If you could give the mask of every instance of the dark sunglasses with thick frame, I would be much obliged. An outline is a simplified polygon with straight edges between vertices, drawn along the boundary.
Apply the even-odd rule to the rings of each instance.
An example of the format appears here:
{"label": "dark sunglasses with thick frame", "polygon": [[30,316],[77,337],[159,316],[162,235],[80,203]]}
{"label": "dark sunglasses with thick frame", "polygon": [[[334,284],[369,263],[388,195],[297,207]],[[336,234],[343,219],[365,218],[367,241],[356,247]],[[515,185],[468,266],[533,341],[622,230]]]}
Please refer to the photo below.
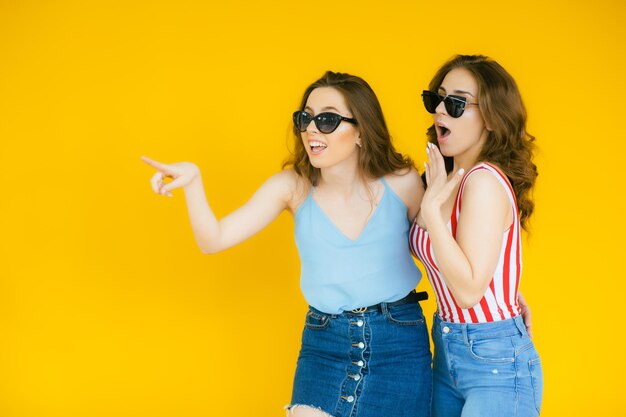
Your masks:
{"label": "dark sunglasses with thick frame", "polygon": [[293,121],[296,128],[299,132],[305,132],[309,124],[313,121],[320,132],[324,134],[329,134],[336,130],[342,121],[345,121],[352,124],[357,125],[356,119],[345,117],[335,113],[329,112],[324,112],[314,116],[304,110],[293,112]]}
{"label": "dark sunglasses with thick frame", "polygon": [[454,118],[460,117],[463,113],[465,109],[465,106],[474,105],[478,106],[478,103],[468,103],[466,98],[461,96],[453,95],[442,96],[435,92],[427,90],[423,90],[422,95],[421,95],[426,109],[429,113],[434,114],[438,105],[443,101],[447,114]]}

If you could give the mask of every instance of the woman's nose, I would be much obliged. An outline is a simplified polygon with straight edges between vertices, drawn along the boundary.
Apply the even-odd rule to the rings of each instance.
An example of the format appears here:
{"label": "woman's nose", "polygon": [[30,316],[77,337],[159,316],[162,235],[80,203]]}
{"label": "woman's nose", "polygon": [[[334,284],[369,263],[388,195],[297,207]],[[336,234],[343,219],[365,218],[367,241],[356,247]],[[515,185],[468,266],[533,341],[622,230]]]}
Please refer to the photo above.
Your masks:
{"label": "woman's nose", "polygon": [[447,111],[446,110],[444,101],[442,100],[437,106],[435,110],[435,113],[438,114],[443,114],[447,115]]}
{"label": "woman's nose", "polygon": [[319,133],[319,130],[318,130],[314,120],[311,120],[309,124],[307,125],[306,130],[307,133]]}

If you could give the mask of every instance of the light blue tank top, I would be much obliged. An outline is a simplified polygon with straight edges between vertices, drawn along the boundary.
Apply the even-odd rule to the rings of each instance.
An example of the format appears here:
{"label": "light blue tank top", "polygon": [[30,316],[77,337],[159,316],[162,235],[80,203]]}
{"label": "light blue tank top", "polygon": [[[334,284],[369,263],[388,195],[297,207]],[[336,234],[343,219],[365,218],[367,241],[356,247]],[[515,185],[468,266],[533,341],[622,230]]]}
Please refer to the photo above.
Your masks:
{"label": "light blue tank top", "polygon": [[307,302],[316,309],[329,314],[335,314],[383,302],[392,302],[402,298],[415,288],[421,278],[421,273],[414,263],[409,250],[408,236],[410,225],[407,216],[407,207],[391,189],[385,180],[381,178],[384,188],[384,193],[378,205],[358,239],[352,240],[343,234],[317,204],[313,198],[313,187],[295,214],[295,239],[301,262],[301,288]]}

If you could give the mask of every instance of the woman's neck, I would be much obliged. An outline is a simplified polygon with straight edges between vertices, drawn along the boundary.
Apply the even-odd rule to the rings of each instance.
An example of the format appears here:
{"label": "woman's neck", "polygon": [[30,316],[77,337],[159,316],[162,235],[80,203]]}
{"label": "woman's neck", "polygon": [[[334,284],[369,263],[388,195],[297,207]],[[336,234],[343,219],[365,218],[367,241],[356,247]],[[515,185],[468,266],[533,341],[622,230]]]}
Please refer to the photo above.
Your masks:
{"label": "woman's neck", "polygon": [[453,172],[455,173],[462,168],[467,171],[480,162],[480,157],[485,143],[488,137],[489,132],[485,129],[482,134],[480,139],[476,143],[461,154],[454,156]]}
{"label": "woman's neck", "polygon": [[320,174],[320,178],[316,187],[322,187],[328,191],[349,197],[356,193],[360,193],[363,189],[367,187],[368,180],[364,182],[364,178],[360,174],[356,166],[345,166],[337,165],[335,166],[321,169]]}

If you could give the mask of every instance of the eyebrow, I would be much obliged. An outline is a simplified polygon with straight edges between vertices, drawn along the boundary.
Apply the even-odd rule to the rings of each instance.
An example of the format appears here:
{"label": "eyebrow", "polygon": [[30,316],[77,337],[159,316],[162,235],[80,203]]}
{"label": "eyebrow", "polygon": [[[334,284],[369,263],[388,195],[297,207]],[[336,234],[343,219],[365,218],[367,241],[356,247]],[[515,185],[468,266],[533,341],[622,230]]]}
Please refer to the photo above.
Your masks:
{"label": "eyebrow", "polygon": [[[475,97],[475,95],[470,92],[463,90],[453,90],[452,94],[465,94],[471,96],[471,97]],[[443,92],[447,92],[445,88],[441,86],[440,85],[439,90],[442,90]]]}
{"label": "eyebrow", "polygon": [[[340,113],[340,111],[336,108],[332,106],[326,106],[321,109],[321,112],[330,111],[328,110],[333,110],[338,113]],[[310,106],[306,106],[305,109],[306,110],[308,110],[313,111],[313,110]]]}

